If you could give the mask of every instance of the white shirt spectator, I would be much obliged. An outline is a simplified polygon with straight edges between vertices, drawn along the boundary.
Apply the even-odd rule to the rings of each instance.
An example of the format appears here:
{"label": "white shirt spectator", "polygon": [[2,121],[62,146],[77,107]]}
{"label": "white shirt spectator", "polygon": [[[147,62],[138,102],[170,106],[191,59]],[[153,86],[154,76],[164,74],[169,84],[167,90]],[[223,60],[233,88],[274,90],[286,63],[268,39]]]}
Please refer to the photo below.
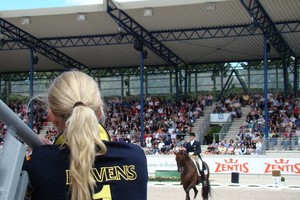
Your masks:
{"label": "white shirt spectator", "polygon": [[171,133],[170,138],[172,139],[176,139],[176,135],[177,136],[175,132],[175,131]]}
{"label": "white shirt spectator", "polygon": [[151,142],[152,138],[149,136],[147,136],[145,140],[146,144],[147,147],[150,148],[152,147],[152,143]]}
{"label": "white shirt spectator", "polygon": [[161,150],[161,148],[165,146],[165,143],[161,140],[158,145],[159,150]]}
{"label": "white shirt spectator", "polygon": [[260,138],[256,144],[256,154],[259,154],[257,155],[261,154],[262,148],[262,143]]}
{"label": "white shirt spectator", "polygon": [[157,139],[159,138],[159,133],[155,132],[154,135],[156,140]]}
{"label": "white shirt spectator", "polygon": [[170,126],[168,129],[168,134],[172,134],[174,131],[175,133],[175,131],[174,127]]}

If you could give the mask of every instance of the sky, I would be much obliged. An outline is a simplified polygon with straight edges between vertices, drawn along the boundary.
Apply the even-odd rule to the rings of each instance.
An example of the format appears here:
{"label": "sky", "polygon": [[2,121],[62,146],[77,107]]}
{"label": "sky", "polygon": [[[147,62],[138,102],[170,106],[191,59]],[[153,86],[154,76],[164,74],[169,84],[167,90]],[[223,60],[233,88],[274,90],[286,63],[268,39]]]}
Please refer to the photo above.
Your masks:
{"label": "sky", "polygon": [[82,5],[98,4],[102,4],[104,0],[0,0],[0,11],[13,10],[26,9],[43,8],[60,7]]}

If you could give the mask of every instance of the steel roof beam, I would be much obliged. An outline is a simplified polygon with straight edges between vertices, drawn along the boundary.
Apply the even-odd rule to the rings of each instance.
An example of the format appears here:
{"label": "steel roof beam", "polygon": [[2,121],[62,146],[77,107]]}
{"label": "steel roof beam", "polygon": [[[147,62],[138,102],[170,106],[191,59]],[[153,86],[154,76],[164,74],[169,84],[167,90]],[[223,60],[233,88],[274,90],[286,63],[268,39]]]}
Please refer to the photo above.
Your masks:
{"label": "steel roof beam", "polygon": [[141,40],[145,46],[146,46],[151,50],[157,55],[167,62],[175,66],[181,65],[186,63],[178,56],[167,47],[163,44],[149,32],[126,13],[123,11],[117,8],[111,0],[107,0],[107,12],[116,22],[118,24],[127,32],[132,34],[135,38]]}
{"label": "steel roof beam", "polygon": [[[28,72],[14,72],[6,73],[4,72],[0,74],[0,79],[6,81],[15,81],[28,80],[30,76],[30,73]],[[53,79],[60,75],[63,71],[59,71],[59,70],[57,71],[46,71],[48,72],[41,71],[35,72],[34,77],[34,79]]]}
{"label": "steel roof beam", "polygon": [[[94,77],[118,77],[122,75],[133,75],[139,76],[140,70],[137,66],[125,67],[121,67],[114,68],[103,68],[99,69],[99,68],[90,70],[89,74]],[[221,68],[228,69],[232,69],[225,66],[226,63],[222,62],[218,63],[194,64],[187,65],[188,73],[196,73],[209,72],[213,71],[217,66],[220,71]],[[29,80],[29,72],[14,72],[8,73],[0,73],[0,79],[6,81],[10,81]],[[145,70],[145,74],[151,75],[164,74],[175,71],[174,67],[170,66],[151,66],[147,65],[147,70]],[[59,75],[64,71],[36,71],[34,79],[53,79]],[[250,62],[245,66],[249,66],[258,70],[263,68],[262,60],[257,60],[259,61],[254,61]],[[278,68],[282,68],[282,60],[272,60],[269,64],[269,68],[277,67]],[[185,70],[185,66],[180,66],[178,70]],[[246,62],[245,60],[241,63]]]}
{"label": "steel roof beam", "polygon": [[43,41],[47,43],[52,46],[59,47],[76,47],[93,46],[110,45],[129,44],[133,43],[134,39],[134,38],[131,34],[123,33],[123,36],[121,40],[118,38],[118,34],[114,34],[96,35],[76,36],[66,37],[46,38],[39,38]]}
{"label": "steel roof beam", "polygon": [[[218,27],[200,28],[194,29],[185,29],[173,30],[159,31],[151,32],[151,34],[161,41],[169,41],[186,40],[209,39],[217,38],[238,37],[245,36],[262,35],[261,31],[256,30],[254,32],[250,30],[250,23],[245,25],[230,26]],[[291,21],[293,22],[276,23],[280,28],[280,32],[283,33],[300,32],[300,21]]]}
{"label": "steel roof beam", "polygon": [[247,10],[254,21],[260,27],[264,34],[268,36],[268,40],[272,43],[278,53],[284,58],[294,55],[290,48],[285,41],[282,36],[277,29],[275,25],[271,19],[258,0],[240,0],[243,5]]}
{"label": "steel roof beam", "polygon": [[[245,24],[247,25],[233,26],[216,27],[206,28],[182,29],[155,31],[149,32],[161,42],[170,41],[190,40],[205,39],[221,38],[232,37],[238,37],[258,35],[262,35],[262,33],[257,30],[254,32],[249,31],[249,24]],[[83,47],[88,46],[98,46],[128,44],[132,44],[135,38],[131,34],[123,33],[123,39],[118,41],[117,34],[94,35],[78,36],[66,37],[44,38],[38,38],[43,42],[55,48]],[[280,33],[291,33],[300,32],[300,21],[292,21],[286,22],[275,23],[276,27]],[[5,45],[2,50],[6,50],[27,49],[28,47],[21,43],[16,40],[7,40]]]}
{"label": "steel roof beam", "polygon": [[32,48],[33,49],[37,52],[54,61],[58,63],[67,68],[76,68],[84,71],[88,71],[88,67],[85,66],[77,61],[51,46],[39,39],[12,24],[5,20],[1,18],[0,19],[0,26],[3,34],[9,37],[10,38],[12,38],[22,44],[28,48]]}

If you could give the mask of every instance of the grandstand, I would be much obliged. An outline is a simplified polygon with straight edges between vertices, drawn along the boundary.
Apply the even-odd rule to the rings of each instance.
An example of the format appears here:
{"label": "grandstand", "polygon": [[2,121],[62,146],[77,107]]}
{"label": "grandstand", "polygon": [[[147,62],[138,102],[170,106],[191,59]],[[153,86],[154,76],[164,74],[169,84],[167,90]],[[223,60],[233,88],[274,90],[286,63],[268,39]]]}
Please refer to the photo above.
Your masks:
{"label": "grandstand", "polygon": [[[16,94],[31,96],[45,93],[50,82],[65,69],[76,68],[91,74],[98,80],[101,90],[104,97],[117,96],[125,99],[131,96],[162,96],[173,99],[192,97],[197,97],[199,93],[208,94],[213,93],[215,101],[232,93],[263,93],[266,88],[271,91],[282,91],[286,97],[289,93],[296,94],[298,87],[298,73],[299,41],[299,18],[298,14],[299,2],[288,0],[283,4],[279,1],[275,1],[271,4],[266,1],[253,1],[239,0],[206,2],[189,0],[183,2],[178,0],[167,3],[158,4],[153,1],[120,2],[109,0],[96,5],[36,9],[8,11],[1,11],[1,35],[3,43],[1,49],[0,92],[3,99]],[[197,120],[192,129],[198,133],[202,141],[209,126],[207,109],[207,114]],[[229,140],[236,137],[234,132],[238,131],[239,121],[243,123],[243,117],[233,121],[226,133],[225,139]],[[83,13],[87,20],[82,22],[76,22],[76,16]],[[28,16],[31,23],[27,25],[20,24],[23,16]],[[141,77],[145,78],[145,94],[141,94]],[[153,16],[144,16],[145,7],[151,8]],[[31,62],[30,55],[38,56],[38,62]],[[263,70],[268,67],[268,85]],[[264,45],[265,35],[269,36],[268,45]],[[139,52],[145,54],[141,62],[139,58]],[[94,56],[96,51],[102,56]],[[263,63],[266,58],[271,62]],[[289,80],[295,84],[289,85]],[[234,15],[230,10],[235,10]],[[279,9],[283,12],[275,12]],[[175,71],[173,66],[177,66]]]}
{"label": "grandstand", "polygon": [[[191,130],[197,133],[197,137],[203,143],[202,148],[205,158],[210,159],[211,154],[206,154],[207,148],[213,143],[204,139],[211,125],[210,114],[216,114],[215,105],[224,99],[235,97],[236,103],[242,103],[244,94],[248,94],[253,103],[240,107],[242,115],[232,121],[218,124],[224,129],[213,134],[220,136],[217,142],[235,140],[247,120],[247,115],[253,110],[259,111],[261,116],[265,117],[271,107],[268,94],[280,95],[289,100],[293,109],[299,102],[299,94],[300,20],[299,15],[300,1],[290,0],[272,0],[232,0],[216,1],[194,0],[150,1],[129,1],[108,0],[96,5],[8,11],[0,11],[0,96],[37,133],[51,140],[55,139],[55,130],[49,135],[53,127],[50,122],[37,119],[33,115],[37,101],[32,101],[29,108],[30,114],[19,112],[18,104],[27,106],[28,100],[37,95],[45,94],[51,81],[65,70],[75,69],[83,71],[93,76],[99,82],[99,87],[107,105],[107,117],[104,125],[113,140],[119,140],[142,144],[149,134],[152,139],[151,148],[145,148],[149,160],[156,155],[153,165],[160,162],[163,166],[167,161],[166,169],[174,164],[171,155],[174,147],[184,145],[186,133]],[[295,127],[290,130],[292,134],[287,140],[285,130],[278,127],[278,138],[270,140],[272,134],[261,127],[264,140],[263,149],[258,153],[252,151],[245,155],[233,155],[246,164],[250,158],[254,170],[262,166],[256,166],[255,155],[262,159],[267,157],[274,166],[280,166],[283,162],[298,163],[299,145]],[[140,104],[149,117],[124,122],[122,116],[135,114]],[[233,154],[214,155],[209,165],[226,164]],[[175,129],[177,138],[172,143],[171,133],[167,133],[170,124]],[[31,23],[23,26],[20,22],[24,16],[29,17]],[[254,100],[261,98],[260,103],[269,104],[262,109],[256,105]],[[153,16],[144,16],[145,8],[151,8]],[[79,13],[86,17],[86,21],[75,21]],[[162,141],[168,147],[167,151],[157,148]],[[213,105],[208,104],[208,95],[213,95]],[[5,125],[1,123],[1,138],[5,133]],[[197,108],[202,115],[189,114]],[[231,115],[231,111],[226,108],[222,112]],[[297,172],[288,171],[284,173],[292,174]],[[291,111],[288,106],[282,110]],[[250,173],[271,173],[254,171]],[[291,156],[291,160],[283,160]],[[139,128],[127,129],[134,126]],[[153,121],[158,123],[152,126]],[[120,132],[117,127],[122,127]],[[117,122],[111,120],[113,117]]]}
{"label": "grandstand", "polygon": [[228,141],[231,139],[236,140],[236,138],[240,130],[241,125],[246,121],[247,114],[251,112],[251,108],[250,106],[246,106],[241,108],[243,113],[241,118],[238,118],[233,121],[224,138],[225,139]]}

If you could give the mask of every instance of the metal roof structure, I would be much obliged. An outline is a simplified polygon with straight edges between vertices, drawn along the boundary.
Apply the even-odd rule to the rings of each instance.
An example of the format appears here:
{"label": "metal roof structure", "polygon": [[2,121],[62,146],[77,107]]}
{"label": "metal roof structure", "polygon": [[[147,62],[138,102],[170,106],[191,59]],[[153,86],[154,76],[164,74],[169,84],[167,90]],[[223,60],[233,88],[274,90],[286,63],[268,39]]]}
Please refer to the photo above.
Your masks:
{"label": "metal roof structure", "polygon": [[[300,58],[300,0],[174,0],[139,0],[135,1],[107,0],[102,4],[56,8],[4,11],[0,11],[0,31],[4,44],[0,50],[0,73],[29,72],[33,53],[37,54],[39,58],[38,63],[33,66],[35,71],[58,71],[67,68],[77,68],[82,70],[116,68],[121,67],[134,67],[140,65],[139,52],[132,46],[136,40],[142,40],[148,55],[144,62],[145,66],[180,65],[190,65],[206,63],[252,61],[264,59],[264,39],[266,35],[271,48],[267,59],[283,59],[292,56],[296,58]],[[76,21],[77,14],[84,14],[87,21]],[[23,17],[28,17],[29,25],[23,25],[21,21]],[[154,16],[144,16],[145,9],[150,12]]]}

